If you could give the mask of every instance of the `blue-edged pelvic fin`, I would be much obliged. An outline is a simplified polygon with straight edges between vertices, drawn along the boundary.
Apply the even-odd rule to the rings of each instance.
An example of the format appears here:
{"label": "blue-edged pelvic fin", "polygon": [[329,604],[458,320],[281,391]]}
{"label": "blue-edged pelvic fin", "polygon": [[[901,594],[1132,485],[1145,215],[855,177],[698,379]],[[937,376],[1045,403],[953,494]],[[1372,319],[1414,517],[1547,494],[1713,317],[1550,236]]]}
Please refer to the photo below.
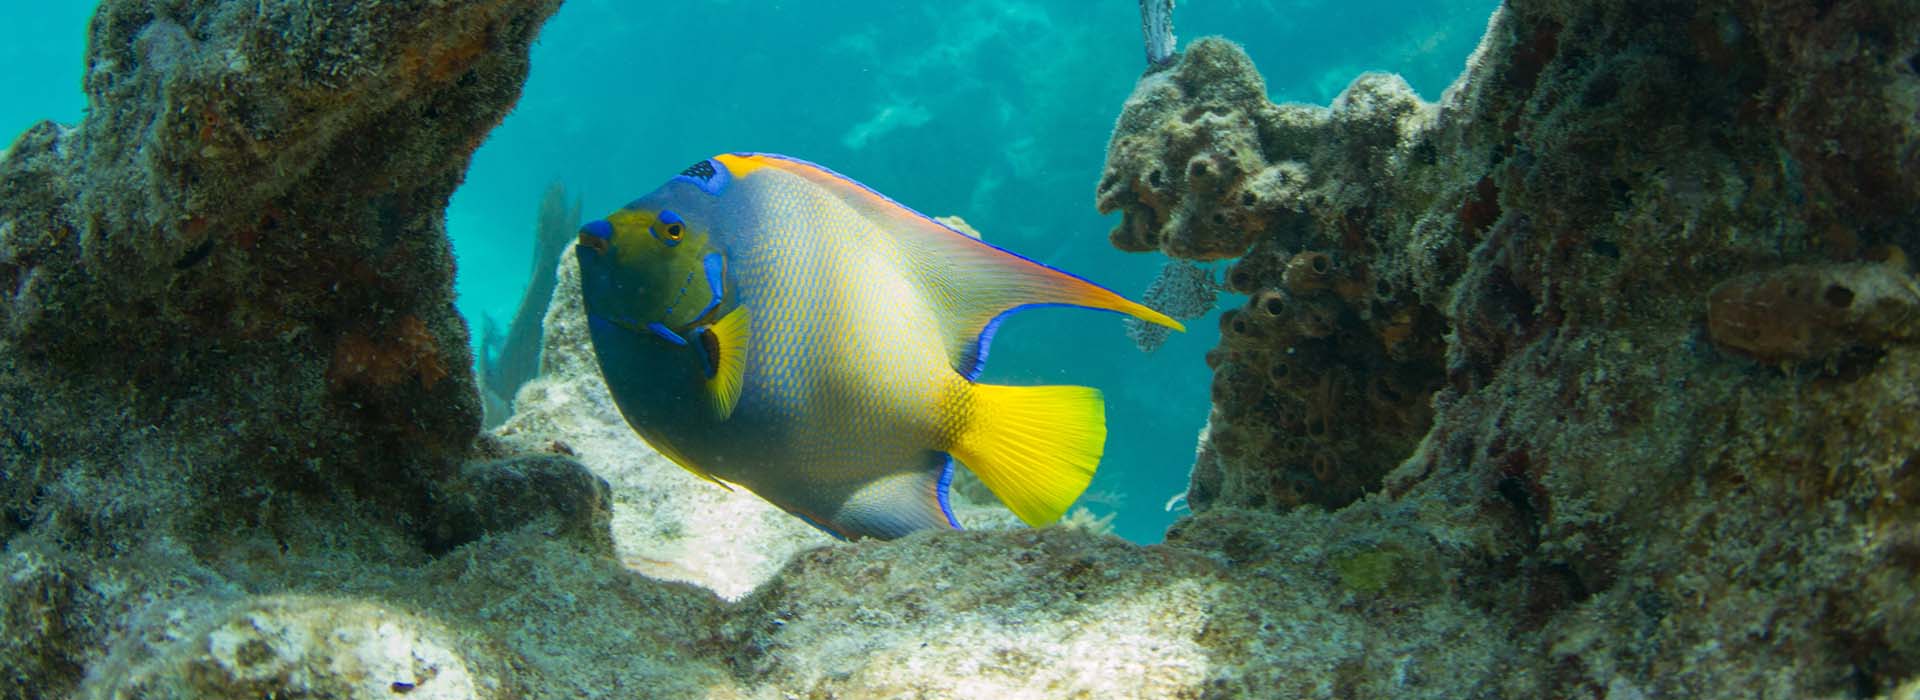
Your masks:
{"label": "blue-edged pelvic fin", "polygon": [[590,320],[646,337],[650,341],[681,348],[699,358],[709,405],[719,419],[730,417],[742,389],[751,313],[736,304],[729,282],[725,252],[695,214],[652,205],[644,197],[606,217],[583,225],[576,248],[582,268],[584,298]]}
{"label": "blue-edged pelvic fin", "polygon": [[977,376],[984,362],[986,348],[998,319],[1011,311],[1035,306],[1066,305],[1114,311],[1184,332],[1180,322],[1076,276],[1033,261],[960,232],[829,169],[805,161],[771,154],[735,153],[714,157],[733,178],[745,177],[760,169],[774,169],[801,177],[829,191],[884,230],[892,233],[920,287],[939,308],[945,323],[943,340],[955,370],[970,379]]}
{"label": "blue-edged pelvic fin", "polygon": [[[953,461],[946,454],[930,453],[923,468],[900,471],[869,482],[850,495],[833,520],[838,527],[859,535],[892,539],[923,529],[961,529],[951,510],[948,494],[953,472]],[[847,538],[846,533],[834,532],[838,537]]]}

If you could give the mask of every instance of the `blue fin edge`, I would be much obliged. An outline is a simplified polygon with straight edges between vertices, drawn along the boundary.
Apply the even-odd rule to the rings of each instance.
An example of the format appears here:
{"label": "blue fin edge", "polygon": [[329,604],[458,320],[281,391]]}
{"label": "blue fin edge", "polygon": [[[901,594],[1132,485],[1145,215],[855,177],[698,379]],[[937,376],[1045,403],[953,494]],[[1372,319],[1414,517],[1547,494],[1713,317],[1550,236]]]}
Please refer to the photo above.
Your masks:
{"label": "blue fin edge", "polygon": [[659,322],[652,322],[647,325],[648,329],[658,336],[677,345],[684,346],[688,344],[687,340],[667,327],[663,324]]}
{"label": "blue fin edge", "polygon": [[949,525],[956,530],[964,529],[959,523],[952,510],[949,496],[951,483],[955,472],[955,461],[950,454],[945,457],[941,475],[936,486],[936,494],[939,506]]}
{"label": "blue fin edge", "polygon": [[974,361],[971,367],[963,369],[962,376],[969,381],[975,381],[983,371],[990,350],[990,346],[1001,324],[1006,317],[1016,312],[1038,308],[1067,308],[1086,309],[1094,311],[1117,314],[1126,317],[1126,313],[1110,309],[1087,307],[1064,303],[1036,303],[1013,306],[996,315],[984,326],[976,341],[974,352]]}

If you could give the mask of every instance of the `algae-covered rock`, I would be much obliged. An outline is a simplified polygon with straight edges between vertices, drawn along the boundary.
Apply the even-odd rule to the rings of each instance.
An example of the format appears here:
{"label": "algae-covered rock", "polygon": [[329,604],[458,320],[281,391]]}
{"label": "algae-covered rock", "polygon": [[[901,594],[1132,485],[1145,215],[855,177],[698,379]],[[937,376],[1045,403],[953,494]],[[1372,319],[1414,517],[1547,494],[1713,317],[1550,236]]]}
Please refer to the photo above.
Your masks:
{"label": "algae-covered rock", "polygon": [[467,458],[480,417],[464,325],[452,308],[452,264],[442,213],[473,148],[510,108],[526,71],[526,47],[556,1],[502,0],[470,3],[105,2],[94,15],[86,64],[87,118],[73,127],[41,123],[13,143],[0,162],[0,498],[12,561],[42,573],[0,581],[0,610],[45,634],[6,643],[0,696],[60,696],[72,689],[101,648],[164,589],[249,585],[282,588],[318,559],[338,568],[422,558],[442,486]]}
{"label": "algae-covered rock", "polygon": [[1886,346],[1920,339],[1920,287],[1907,269],[1903,258],[1888,262],[1832,263],[1821,265],[1792,265],[1727,279],[1709,293],[1706,326],[1711,340],[1730,351],[1770,363],[1799,363],[1838,360],[1851,353],[1865,352],[1870,356]]}
{"label": "algae-covered rock", "polygon": [[1377,184],[1387,191],[1406,165],[1394,147],[1435,120],[1436,108],[1418,100],[1398,76],[1369,73],[1357,79],[1329,108],[1268,103],[1260,76],[1237,46],[1214,37],[1195,41],[1171,68],[1142,77],[1116,125],[1097,199],[1099,209],[1124,214],[1112,237],[1123,250],[1162,250],[1178,259],[1238,258],[1225,272],[1225,287],[1250,297],[1244,307],[1221,315],[1222,345],[1207,356],[1215,372],[1206,458],[1232,465],[1188,492],[1194,506],[1345,506],[1372,488],[1412,449],[1431,424],[1424,398],[1440,387],[1444,372],[1440,314],[1371,262],[1363,233],[1378,206],[1361,198]]}
{"label": "algae-covered rock", "polygon": [[96,697],[258,698],[264,694],[363,699],[400,697],[445,699],[516,697],[523,691],[504,685],[506,669],[484,647],[420,616],[371,603],[298,596],[281,596],[247,600],[221,608],[184,606],[159,613],[169,617],[166,634],[149,648],[123,649],[105,664],[110,670],[93,678],[81,694]]}
{"label": "algae-covered rock", "polygon": [[613,546],[610,532],[611,492],[607,483],[576,461],[561,456],[536,454],[470,462],[463,467],[461,478],[448,485],[441,517],[443,531],[436,534],[442,542],[468,543],[486,534],[503,533],[530,527],[557,538],[578,543],[591,552],[611,554]]}
{"label": "algae-covered rock", "polygon": [[[1920,8],[1900,2],[1759,3],[1734,0],[1680,3],[1512,2],[1496,15],[1466,74],[1433,104],[1388,77],[1362,76],[1327,110],[1259,104],[1250,65],[1224,40],[1195,41],[1181,62],[1143,79],[1116,126],[1099,204],[1127,212],[1115,242],[1197,260],[1219,256],[1181,241],[1221,235],[1180,218],[1219,204],[1204,183],[1153,180],[1196,160],[1183,117],[1233,104],[1264,160],[1299,164],[1279,218],[1258,222],[1226,279],[1249,303],[1222,316],[1210,425],[1202,440],[1187,501],[1196,509],[1337,507],[1341,519],[1377,498],[1406,510],[1401,523],[1446,546],[1423,563],[1520,639],[1512,679],[1552,696],[1799,697],[1877,694],[1920,674],[1920,573],[1909,551],[1920,437],[1912,420],[1916,284],[1902,251],[1919,246],[1920,189],[1907,185],[1920,160],[1914,45],[1920,38]],[[1365,546],[1335,555],[1342,584],[1357,591],[1390,591],[1403,567],[1396,549]],[[1218,137],[1200,147],[1219,159],[1249,148]]]}
{"label": "algae-covered rock", "polygon": [[[1325,545],[1344,545],[1340,522],[1331,517],[1280,519],[1267,513],[1221,512],[1186,521],[1169,535],[1169,544],[1144,548],[1109,537],[1063,528],[1001,532],[918,535],[891,544],[869,543],[806,552],[767,586],[741,602],[723,625],[728,663],[784,694],[833,697],[1158,698],[1175,697],[1332,697],[1335,691],[1359,696],[1494,697],[1502,688],[1499,659],[1512,652],[1490,618],[1439,588],[1366,600],[1343,588]],[[1430,548],[1404,532],[1385,535],[1395,547]]]}

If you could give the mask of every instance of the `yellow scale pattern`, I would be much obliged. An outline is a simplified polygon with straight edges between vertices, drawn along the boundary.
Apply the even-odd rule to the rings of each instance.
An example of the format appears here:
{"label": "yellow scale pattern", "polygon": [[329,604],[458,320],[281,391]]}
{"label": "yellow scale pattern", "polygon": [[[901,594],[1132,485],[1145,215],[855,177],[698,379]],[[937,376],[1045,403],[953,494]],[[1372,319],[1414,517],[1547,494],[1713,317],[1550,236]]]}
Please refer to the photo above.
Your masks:
{"label": "yellow scale pattern", "polygon": [[[765,169],[735,186],[751,186],[766,224],[749,247],[737,252],[743,304],[753,309],[754,350],[748,360],[747,394],[757,407],[743,400],[741,433],[769,435],[773,453],[789,455],[789,475],[739,475],[750,480],[777,479],[785,492],[813,491],[813,503],[836,503],[853,489],[879,477],[912,468],[932,451],[944,451],[960,425],[968,383],[954,371],[945,351],[946,334],[933,306],[900,263],[919,252],[900,250],[895,238],[837,198],[788,173]],[[785,422],[787,429],[768,431],[766,426]],[[832,518],[834,513],[808,513],[816,519]]]}

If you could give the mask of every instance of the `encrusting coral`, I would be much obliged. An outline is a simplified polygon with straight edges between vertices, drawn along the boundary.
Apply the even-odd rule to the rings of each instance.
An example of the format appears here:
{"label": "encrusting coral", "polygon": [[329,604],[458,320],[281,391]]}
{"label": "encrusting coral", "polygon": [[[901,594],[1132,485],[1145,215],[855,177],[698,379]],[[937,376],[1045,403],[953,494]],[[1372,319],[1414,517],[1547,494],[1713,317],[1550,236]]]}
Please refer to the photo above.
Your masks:
{"label": "encrusting coral", "polygon": [[[1416,509],[1408,524],[1451,548],[1443,570],[1486,609],[1512,615],[1542,686],[1562,696],[1794,697],[1885,692],[1920,672],[1920,572],[1912,555],[1920,444],[1911,377],[1920,370],[1915,283],[1901,250],[1917,245],[1920,87],[1920,8],[1899,2],[1759,3],[1733,0],[1680,3],[1514,2],[1497,14],[1466,75],[1436,104],[1423,103],[1393,76],[1361,75],[1330,108],[1266,104],[1249,61],[1226,41],[1199,40],[1173,68],[1144,77],[1119,121],[1097,196],[1101,209],[1122,211],[1116,245],[1204,261],[1234,256],[1226,282],[1249,302],[1223,316],[1209,423],[1186,499],[1201,517],[1245,507],[1285,511],[1300,506]],[[1279,162],[1293,168],[1272,195],[1233,199]],[[1340,563],[1344,579],[1372,582],[1382,559]]]}
{"label": "encrusting coral", "polygon": [[1219,40],[1200,40],[1172,68],[1143,77],[1118,121],[1097,195],[1098,207],[1123,214],[1111,237],[1122,250],[1160,250],[1178,259],[1235,259],[1224,274],[1227,289],[1250,296],[1246,306],[1221,316],[1222,345],[1209,354],[1216,411],[1207,433],[1209,457],[1261,468],[1213,470],[1189,492],[1190,501],[1202,509],[1224,496],[1232,506],[1346,505],[1373,487],[1427,433],[1430,419],[1423,400],[1443,383],[1442,315],[1370,264],[1379,245],[1364,234],[1375,203],[1359,199],[1363,186],[1384,177],[1393,146],[1436,109],[1420,102],[1396,76],[1364,75],[1329,108],[1269,103],[1263,81],[1243,53]]}
{"label": "encrusting coral", "polygon": [[1747,274],[1724,281],[1709,293],[1707,312],[1708,337],[1723,348],[1764,362],[1791,363],[1837,360],[1850,353],[1863,352],[1874,359],[1889,344],[1920,340],[1920,288],[1905,267],[1904,255],[1892,261],[1793,265]]}
{"label": "encrusting coral", "polygon": [[93,23],[84,123],[33,127],[0,162],[0,697],[1011,697],[1707,697],[1912,696],[1920,673],[1920,472],[1920,366],[1903,255],[1917,244],[1914,46],[1920,46],[1920,8],[1904,2],[1514,2],[1497,14],[1467,72],[1436,106],[1388,76],[1364,75],[1329,109],[1268,104],[1250,62],[1226,41],[1204,40],[1144,80],[1121,120],[1100,201],[1125,212],[1116,244],[1231,262],[1224,283],[1249,301],[1223,318],[1212,422],[1194,466],[1190,516],[1146,548],[1076,527],[918,534],[897,541],[826,544],[759,531],[763,559],[700,558],[699,517],[742,531],[791,518],[701,505],[672,484],[725,493],[641,452],[593,385],[563,266],[547,321],[544,366],[499,436],[483,435],[464,327],[451,310],[451,266],[441,213],[472,148],[513,102],[547,1],[317,3],[106,1]]}

